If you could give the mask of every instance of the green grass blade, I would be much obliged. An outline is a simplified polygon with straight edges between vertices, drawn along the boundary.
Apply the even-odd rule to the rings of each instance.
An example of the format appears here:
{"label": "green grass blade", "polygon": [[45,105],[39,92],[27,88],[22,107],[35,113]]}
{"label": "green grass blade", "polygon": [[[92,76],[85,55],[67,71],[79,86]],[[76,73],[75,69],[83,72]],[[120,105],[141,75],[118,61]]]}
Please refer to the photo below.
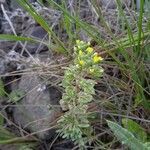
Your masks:
{"label": "green grass blade", "polygon": [[63,8],[62,6],[58,4],[53,0],[49,0],[47,1],[50,5],[54,5],[55,6],[65,14],[65,16],[69,16],[68,17],[72,23],[75,22],[77,26],[81,27],[84,31],[86,31],[87,34],[91,37],[98,43],[99,43],[104,46],[104,43],[107,41],[104,41],[104,40],[100,38],[101,37],[96,35],[100,33],[97,32],[97,29],[89,25],[88,23],[81,21],[82,20],[77,17],[79,16],[72,16],[67,9]]}
{"label": "green grass blade", "polygon": [[137,51],[138,49],[138,54],[140,54],[141,47],[140,49],[141,45],[140,47],[141,44],[141,41],[142,37],[141,39],[142,33],[142,23],[143,19],[144,5],[144,0],[140,0],[140,12],[138,24],[138,44]]}
{"label": "green grass blade", "polygon": [[3,41],[23,41],[36,42],[41,42],[32,38],[20,36],[12,35],[4,34],[0,34],[0,40]]}
{"label": "green grass blade", "polygon": [[0,79],[0,98],[6,95],[5,94],[4,84],[1,78]]}

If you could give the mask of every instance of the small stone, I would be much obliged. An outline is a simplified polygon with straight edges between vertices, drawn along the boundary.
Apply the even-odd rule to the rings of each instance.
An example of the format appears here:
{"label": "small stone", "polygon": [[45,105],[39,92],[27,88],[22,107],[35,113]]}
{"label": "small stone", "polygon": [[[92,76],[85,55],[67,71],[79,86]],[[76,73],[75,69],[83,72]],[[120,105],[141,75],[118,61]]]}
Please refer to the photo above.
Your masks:
{"label": "small stone", "polygon": [[[59,106],[59,101],[61,98],[61,94],[55,87],[45,88],[41,90],[37,90],[39,89],[39,85],[43,85],[43,80],[39,77],[36,75],[31,76],[29,75],[23,75],[19,84],[19,89],[27,93],[25,94],[24,98],[20,101],[19,101],[17,105],[14,109],[13,114],[15,122],[16,123],[22,126],[22,128],[30,130],[32,132],[37,132],[37,136],[41,139],[49,139],[54,136],[55,132],[55,130],[54,129],[50,130],[54,121],[61,113],[62,112],[60,107]],[[53,106],[51,108],[53,109],[49,109],[49,105]]]}
{"label": "small stone", "polygon": [[[44,45],[39,42],[40,43],[29,43],[29,41],[26,47],[26,48],[31,54],[38,53],[42,51],[48,51],[48,47]],[[35,38],[39,40],[40,41],[45,40],[47,37],[47,33],[41,26],[37,26],[33,28],[33,31],[32,31],[30,36],[33,38]]]}

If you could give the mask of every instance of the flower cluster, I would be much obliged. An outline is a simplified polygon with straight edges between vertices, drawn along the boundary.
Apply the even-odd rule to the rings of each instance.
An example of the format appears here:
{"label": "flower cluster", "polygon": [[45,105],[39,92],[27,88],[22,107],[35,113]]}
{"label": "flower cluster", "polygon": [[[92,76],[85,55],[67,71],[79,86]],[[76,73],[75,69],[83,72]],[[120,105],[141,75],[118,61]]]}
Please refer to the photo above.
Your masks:
{"label": "flower cluster", "polygon": [[[98,55],[98,54],[94,52],[94,49],[89,45],[91,44],[81,41],[77,40],[76,42],[76,46],[74,48],[74,64],[69,66],[66,70],[64,76],[64,78],[62,82],[62,86],[63,86],[65,91],[64,92],[61,101],[60,99],[60,104],[63,110],[67,112],[62,116],[58,122],[59,127],[58,131],[63,138],[67,138],[72,140],[73,141],[81,147],[85,145],[88,136],[90,137],[92,133],[92,129],[90,125],[88,112],[87,114],[88,105],[93,99],[93,94],[95,94],[94,86],[96,83],[92,78],[95,77],[101,77],[103,72],[103,71],[102,67],[98,64],[104,59]],[[91,79],[87,79],[88,75]]]}
{"label": "flower cluster", "polygon": [[95,77],[99,77],[101,76],[103,72],[103,68],[99,66],[99,64],[103,59],[102,57],[97,54],[99,53],[94,52],[94,50],[91,46],[90,48],[90,44],[82,41],[77,40],[76,43],[77,44],[74,49],[75,51],[75,59],[74,63],[76,64],[76,67],[80,68],[80,69],[88,74],[90,74]]}

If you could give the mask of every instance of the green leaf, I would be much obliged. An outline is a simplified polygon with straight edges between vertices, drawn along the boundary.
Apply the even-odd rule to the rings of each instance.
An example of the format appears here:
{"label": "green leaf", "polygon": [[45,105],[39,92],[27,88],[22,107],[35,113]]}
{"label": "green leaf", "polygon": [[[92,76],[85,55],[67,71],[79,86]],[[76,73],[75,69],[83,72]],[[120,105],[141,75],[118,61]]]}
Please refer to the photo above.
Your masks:
{"label": "green leaf", "polygon": [[148,150],[148,148],[140,141],[136,138],[135,137],[132,133],[127,130],[128,129],[123,128],[119,125],[118,124],[111,121],[107,121],[108,125],[114,133],[115,135],[122,143],[123,144],[127,145],[131,150]]}
{"label": "green leaf", "polygon": [[123,120],[122,118],[122,123],[125,128],[132,133],[135,137],[141,141],[146,142],[147,140],[147,135],[143,128],[138,124],[135,122],[133,120],[124,118]]}
{"label": "green leaf", "polygon": [[10,102],[18,102],[24,95],[26,93],[20,90],[14,90],[9,94]]}
{"label": "green leaf", "polygon": [[82,78],[81,78],[79,82],[79,84],[80,88],[84,90],[85,93],[90,94],[95,94],[94,85],[97,83],[95,81],[88,79],[89,80]]}
{"label": "green leaf", "polygon": [[148,150],[150,150],[150,142],[147,142],[143,144],[146,146]]}
{"label": "green leaf", "polygon": [[79,92],[79,103],[85,104],[91,102],[93,100],[93,96],[90,94],[88,94],[84,92]]}
{"label": "green leaf", "polygon": [[68,67],[67,70],[65,72],[64,78],[62,82],[62,86],[65,87],[66,87],[72,84],[72,83],[75,78],[74,79],[74,75],[72,71],[72,69],[71,71]]}
{"label": "green leaf", "polygon": [[94,65],[92,69],[94,69],[94,71],[91,75],[93,76],[91,77],[97,78],[102,77],[104,70],[103,68],[97,65],[95,67]]}
{"label": "green leaf", "polygon": [[65,91],[67,95],[70,99],[74,99],[76,96],[76,88],[73,86],[67,86],[65,90]]}

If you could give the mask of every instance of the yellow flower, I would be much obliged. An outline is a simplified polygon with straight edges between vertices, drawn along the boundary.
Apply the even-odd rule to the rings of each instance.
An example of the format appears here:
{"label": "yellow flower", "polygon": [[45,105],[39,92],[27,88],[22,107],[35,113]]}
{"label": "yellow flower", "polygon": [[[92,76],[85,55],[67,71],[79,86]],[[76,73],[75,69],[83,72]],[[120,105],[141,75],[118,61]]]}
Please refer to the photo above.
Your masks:
{"label": "yellow flower", "polygon": [[90,42],[88,42],[87,45],[90,46]]}
{"label": "yellow flower", "polygon": [[79,51],[79,56],[82,56],[83,54],[83,53],[80,49]]}
{"label": "yellow flower", "polygon": [[89,47],[85,50],[89,53],[92,53],[93,52],[93,48]]}
{"label": "yellow flower", "polygon": [[84,41],[76,40],[76,44],[79,45],[80,44],[84,44]]}
{"label": "yellow flower", "polygon": [[80,41],[80,44],[84,44],[84,41]]}
{"label": "yellow flower", "polygon": [[93,58],[94,63],[96,63],[102,61],[103,59],[100,55],[99,57],[97,53],[96,52]]}
{"label": "yellow flower", "polygon": [[83,60],[80,60],[79,63],[82,67],[85,63]]}
{"label": "yellow flower", "polygon": [[79,68],[79,65],[77,63],[76,67]]}
{"label": "yellow flower", "polygon": [[80,40],[76,40],[76,44],[79,44],[80,42]]}
{"label": "yellow flower", "polygon": [[93,73],[95,70],[94,69],[90,69],[90,73]]}
{"label": "yellow flower", "polygon": [[74,47],[74,51],[77,51],[77,47]]}

